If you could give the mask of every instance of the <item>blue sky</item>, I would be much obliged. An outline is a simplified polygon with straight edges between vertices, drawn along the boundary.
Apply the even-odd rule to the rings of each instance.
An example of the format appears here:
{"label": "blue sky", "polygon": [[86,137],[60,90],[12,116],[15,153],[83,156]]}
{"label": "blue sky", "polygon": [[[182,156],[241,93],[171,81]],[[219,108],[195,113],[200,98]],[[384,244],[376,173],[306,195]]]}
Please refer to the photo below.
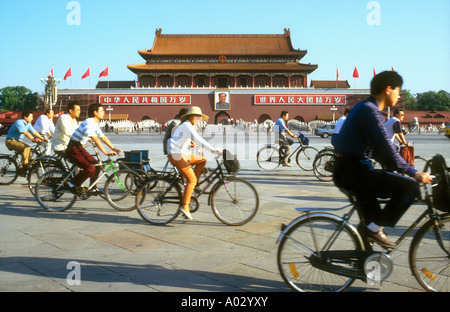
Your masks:
{"label": "blue sky", "polygon": [[[336,67],[339,71],[339,80],[348,80],[352,87],[367,88],[373,75],[373,67],[378,72],[393,68],[401,74],[405,81],[404,87],[414,93],[429,91],[450,90],[450,0],[377,0],[229,0],[225,1],[209,0],[172,1],[164,0],[78,0],[80,11],[67,7],[69,0],[0,0],[0,89],[6,86],[22,85],[34,91],[43,92],[44,88],[39,79],[47,76],[53,66],[56,78],[63,78],[67,70],[72,66],[72,77],[60,83],[59,88],[95,88],[100,72],[109,65],[109,77],[100,79],[117,80],[134,80],[136,76],[126,68],[127,64],[144,63],[136,51],[152,47],[156,28],[162,28],[162,34],[282,34],[284,28],[290,28],[293,48],[309,51],[300,62],[316,64],[320,67],[309,76],[310,80],[336,80]],[[79,16],[80,25],[69,25],[68,16]],[[90,65],[91,69],[91,79],[80,80],[83,74]],[[355,65],[358,69],[361,78],[355,80],[352,76]]]}

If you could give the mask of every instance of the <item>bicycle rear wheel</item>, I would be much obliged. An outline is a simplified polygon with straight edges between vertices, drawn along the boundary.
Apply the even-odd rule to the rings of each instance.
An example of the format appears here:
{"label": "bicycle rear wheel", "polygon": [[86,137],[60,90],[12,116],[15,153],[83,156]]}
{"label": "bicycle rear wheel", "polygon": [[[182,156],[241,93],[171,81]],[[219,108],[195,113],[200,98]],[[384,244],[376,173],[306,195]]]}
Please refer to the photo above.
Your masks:
{"label": "bicycle rear wheel", "polygon": [[334,153],[329,152],[325,152],[317,155],[316,159],[314,160],[313,167],[313,171],[315,175],[319,180],[327,182],[332,181],[335,161],[335,157]]}
{"label": "bicycle rear wheel", "polygon": [[[442,239],[442,247],[438,243],[436,229],[434,220],[430,220],[422,226],[414,237],[410,247],[409,256],[409,263],[414,276],[423,288],[431,292],[450,292],[450,259],[449,255],[450,251],[450,214],[446,214],[441,217],[439,228],[440,236]],[[442,249],[445,248],[446,252]]]}
{"label": "bicycle rear wheel", "polygon": [[66,210],[73,206],[77,199],[77,196],[73,194],[68,190],[64,189],[64,181],[67,177],[67,173],[62,171],[51,171],[46,173],[39,178],[36,184],[35,191],[35,196],[39,204],[45,209],[51,211],[57,212],[61,212]]}
{"label": "bicycle rear wheel", "polygon": [[18,175],[18,165],[14,159],[8,156],[0,156],[0,185],[8,185],[12,183],[17,179]]}
{"label": "bicycle rear wheel", "polygon": [[[312,254],[319,255],[332,236],[337,234],[332,245],[327,250],[344,250],[352,251],[361,249],[358,237],[347,225],[338,233],[340,229],[342,221],[340,218],[335,218],[318,215],[304,218],[293,224],[280,240],[277,253],[277,262],[280,273],[283,279],[292,290],[302,292],[340,292],[346,290],[352,283],[354,279],[325,271],[315,267],[311,262],[310,258]],[[355,263],[341,261],[335,264],[345,268],[354,269]]]}
{"label": "bicycle rear wheel", "polygon": [[265,145],[267,146],[264,146],[258,151],[257,156],[257,163],[259,167],[263,170],[267,171],[271,171],[274,170],[279,167],[280,163],[280,157],[279,150],[277,146]]}
{"label": "bicycle rear wheel", "polygon": [[242,225],[248,223],[256,214],[259,207],[259,197],[257,191],[250,182],[236,177],[227,177],[222,181],[220,181],[213,187],[211,197],[211,206],[214,214],[220,221],[228,225]]}
{"label": "bicycle rear wheel", "polygon": [[118,170],[115,174],[109,176],[106,182],[104,187],[105,197],[107,201],[111,206],[117,210],[122,211],[130,211],[136,208],[135,203],[136,202],[135,198],[138,188],[143,180],[140,174],[130,169]]}
{"label": "bicycle rear wheel", "polygon": [[298,166],[302,169],[306,171],[312,171],[313,169],[313,163],[315,158],[319,151],[315,148],[311,146],[303,146],[299,151],[296,156],[296,161]]}
{"label": "bicycle rear wheel", "polygon": [[54,159],[44,158],[46,159],[37,159],[30,168],[27,175],[28,187],[31,193],[35,196],[35,187],[36,183],[41,176],[45,173],[51,171],[61,171],[65,172],[66,170],[62,164],[58,161]]}
{"label": "bicycle rear wheel", "polygon": [[181,203],[182,193],[180,187],[176,181],[169,178],[158,176],[147,178],[139,188],[136,195],[135,202],[136,208],[141,217],[146,221],[152,224],[160,225],[169,223],[178,216]]}

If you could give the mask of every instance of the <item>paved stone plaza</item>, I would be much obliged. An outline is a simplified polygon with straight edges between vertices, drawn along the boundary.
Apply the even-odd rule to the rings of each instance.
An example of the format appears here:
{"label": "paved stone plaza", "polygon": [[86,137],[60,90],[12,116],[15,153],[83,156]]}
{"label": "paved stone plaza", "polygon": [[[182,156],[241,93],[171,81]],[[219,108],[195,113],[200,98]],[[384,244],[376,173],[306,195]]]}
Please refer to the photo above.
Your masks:
{"label": "paved stone plaza", "polygon": [[[295,164],[292,168],[280,168],[270,173],[259,170],[254,156],[260,143],[252,133],[245,139],[240,132],[235,145],[240,150],[246,147],[241,144],[253,145],[241,159],[242,170],[237,175],[248,180],[257,188],[260,199],[260,207],[257,215],[250,223],[237,227],[226,226],[216,219],[206,201],[206,197],[200,198],[200,209],[193,214],[193,222],[179,218],[164,227],[147,224],[136,211],[126,212],[116,211],[100,198],[91,198],[86,201],[78,200],[73,207],[65,212],[57,213],[48,212],[41,208],[24,184],[25,178],[20,178],[11,186],[0,186],[0,291],[86,292],[90,291],[213,292],[290,292],[278,273],[276,261],[277,240],[281,223],[287,223],[299,215],[294,208],[307,206],[322,207],[341,207],[347,204],[346,197],[330,182],[319,182],[312,172],[301,171]],[[348,292],[399,292],[422,291],[419,285],[411,274],[407,260],[408,240],[392,255],[395,266],[392,275],[379,286],[368,285],[357,280]],[[154,169],[161,169],[165,162],[160,134],[127,134],[111,134],[110,138],[115,145],[125,150],[148,149]],[[450,165],[450,140],[439,134],[422,134],[406,138],[415,142],[416,154],[428,158],[437,153],[442,153]],[[416,217],[423,207],[416,205],[409,210],[403,220],[395,229],[387,229],[388,234],[394,236]],[[320,148],[330,145],[329,139],[321,139],[308,133],[311,145]],[[78,265],[81,278],[79,286],[68,279]],[[5,136],[0,138],[0,153],[9,153],[4,147]],[[208,158],[210,166],[214,166],[214,159]]]}

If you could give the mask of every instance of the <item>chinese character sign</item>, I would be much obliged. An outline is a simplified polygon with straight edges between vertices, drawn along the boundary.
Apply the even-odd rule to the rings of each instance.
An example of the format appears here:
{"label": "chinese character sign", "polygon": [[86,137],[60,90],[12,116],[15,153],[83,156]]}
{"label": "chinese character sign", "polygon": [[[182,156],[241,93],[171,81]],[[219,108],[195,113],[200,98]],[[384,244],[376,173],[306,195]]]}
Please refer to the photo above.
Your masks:
{"label": "chinese character sign", "polygon": [[169,105],[173,104],[178,105],[191,105],[191,95],[99,95],[99,104],[110,105],[116,104],[118,105],[122,104],[141,105]]}
{"label": "chinese character sign", "polygon": [[289,105],[342,105],[346,104],[346,95],[254,95],[254,105],[274,105],[278,104]]}

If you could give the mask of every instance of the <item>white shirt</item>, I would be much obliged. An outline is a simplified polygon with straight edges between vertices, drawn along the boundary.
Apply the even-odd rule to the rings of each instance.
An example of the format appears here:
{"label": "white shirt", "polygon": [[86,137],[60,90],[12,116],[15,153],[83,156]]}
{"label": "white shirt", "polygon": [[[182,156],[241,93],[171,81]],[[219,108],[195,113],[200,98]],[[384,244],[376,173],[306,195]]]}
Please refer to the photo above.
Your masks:
{"label": "white shirt", "polygon": [[55,127],[53,123],[53,120],[48,118],[46,114],[42,114],[37,120],[33,127],[34,127],[35,130],[40,133],[43,134],[53,133],[55,131]]}
{"label": "white shirt", "polygon": [[341,117],[340,117],[336,123],[335,128],[333,132],[333,134],[338,134],[347,117],[345,115]]}
{"label": "white shirt", "polygon": [[400,121],[397,117],[393,116],[385,123],[385,126],[387,131],[388,137],[392,140],[390,141],[394,142],[396,131],[395,127],[394,129],[394,124],[398,121],[400,125]]}
{"label": "white shirt", "polygon": [[52,147],[54,151],[61,151],[65,150],[70,140],[70,138],[73,133],[77,128],[78,124],[77,120],[72,118],[69,114],[64,114],[58,119],[53,136],[52,141]]}
{"label": "white shirt", "polygon": [[168,149],[168,154],[181,154],[188,157],[191,153],[189,148],[191,144],[191,140],[202,148],[206,148],[208,150],[213,153],[217,153],[219,151],[201,137],[197,132],[194,127],[188,119],[175,128],[172,132],[172,137],[168,141],[167,145]]}

